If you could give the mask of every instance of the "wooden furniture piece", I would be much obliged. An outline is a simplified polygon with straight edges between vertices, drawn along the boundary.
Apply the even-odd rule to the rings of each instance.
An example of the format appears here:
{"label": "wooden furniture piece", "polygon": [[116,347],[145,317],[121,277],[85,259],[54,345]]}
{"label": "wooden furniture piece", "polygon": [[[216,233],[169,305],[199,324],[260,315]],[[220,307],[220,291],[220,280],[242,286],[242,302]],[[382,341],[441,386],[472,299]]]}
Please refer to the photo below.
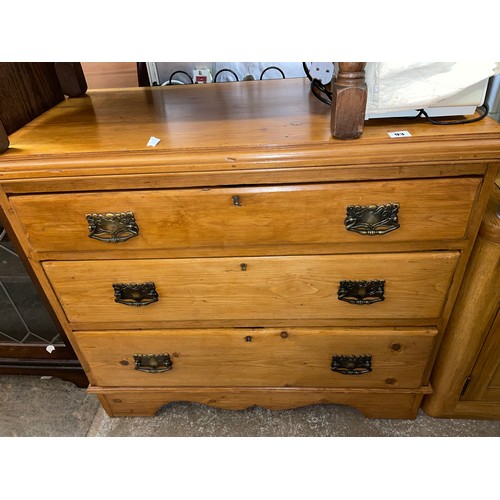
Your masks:
{"label": "wooden furniture piece", "polygon": [[456,304],[450,319],[432,378],[435,393],[426,399],[423,408],[429,414],[438,417],[471,418],[500,418],[500,225],[500,188],[497,187],[491,197]]}
{"label": "wooden furniture piece", "polygon": [[331,132],[332,137],[343,140],[357,139],[363,134],[367,97],[367,86],[365,82],[365,73],[364,69],[367,63],[361,62],[339,62],[339,71],[336,79],[332,84]]}
{"label": "wooden furniture piece", "polygon": [[[36,278],[31,271],[31,266],[26,262],[26,269],[18,260],[26,260],[22,250],[18,258],[15,250],[21,250],[10,230],[7,234],[2,225],[5,220],[0,208],[0,374],[17,374],[55,376],[72,382],[81,387],[88,387],[88,380],[62,328],[58,326],[58,320],[51,307],[43,305],[44,293],[40,296],[33,287],[32,281],[36,282]],[[9,148],[8,136],[65,99],[54,64],[50,62],[0,63],[0,154]],[[55,350],[50,353],[46,351],[47,344],[54,345]],[[47,315],[52,313],[52,319]]]}
{"label": "wooden furniture piece", "polygon": [[31,63],[9,63],[1,62],[0,67],[0,119],[8,136],[44,112],[64,100],[64,96],[55,70],[54,63],[47,62]]}
{"label": "wooden furniture piece", "polygon": [[[265,407],[288,408],[317,403],[351,404],[370,417],[414,418],[424,395],[430,393],[429,376],[495,179],[500,157],[500,126],[490,120],[453,127],[437,127],[421,121],[370,121],[357,141],[338,141],[330,137],[330,109],[311,95],[306,78],[206,85],[177,86],[89,92],[87,96],[66,101],[11,136],[11,148],[0,157],[0,201],[7,218],[90,379],[89,391],[98,395],[109,415],[152,415],[170,401],[193,401],[225,408]],[[412,136],[393,140],[387,133],[405,128]],[[150,136],[162,139],[156,147],[146,147]]]}
{"label": "wooden furniture piece", "polygon": [[82,62],[82,67],[88,84],[88,88],[92,90],[96,89],[113,88],[127,88],[139,86],[137,62]]}

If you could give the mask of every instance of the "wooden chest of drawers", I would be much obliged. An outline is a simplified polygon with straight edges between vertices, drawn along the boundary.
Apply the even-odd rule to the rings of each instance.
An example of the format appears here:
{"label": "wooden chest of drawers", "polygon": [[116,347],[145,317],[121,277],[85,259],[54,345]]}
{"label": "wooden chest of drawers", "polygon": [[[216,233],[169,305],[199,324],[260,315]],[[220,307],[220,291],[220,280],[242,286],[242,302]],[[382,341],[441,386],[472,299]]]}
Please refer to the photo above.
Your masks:
{"label": "wooden chest of drawers", "polygon": [[[488,119],[473,124],[440,128],[424,122],[370,121],[359,141],[337,141],[329,137],[329,109],[311,96],[305,79],[93,92],[87,96],[65,101],[11,136],[11,148],[0,157],[0,200],[9,229],[15,235],[32,272],[50,302],[87,373],[94,391],[110,415],[152,415],[170,401],[186,400],[234,409],[256,405],[280,409],[320,403],[350,404],[370,417],[415,417],[424,394],[432,393],[429,377],[494,180],[500,157],[500,127]],[[412,136],[393,140],[387,132],[407,127]],[[162,139],[156,148],[145,147],[150,135]]]}

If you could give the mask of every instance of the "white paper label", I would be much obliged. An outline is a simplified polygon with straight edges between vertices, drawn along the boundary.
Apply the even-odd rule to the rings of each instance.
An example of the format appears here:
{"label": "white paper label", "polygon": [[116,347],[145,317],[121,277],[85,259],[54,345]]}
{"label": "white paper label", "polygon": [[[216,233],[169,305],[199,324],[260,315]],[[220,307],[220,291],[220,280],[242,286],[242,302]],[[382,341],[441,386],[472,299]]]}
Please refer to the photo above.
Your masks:
{"label": "white paper label", "polygon": [[392,132],[388,132],[388,134],[390,138],[407,137],[411,136],[411,133],[408,131],[396,131]]}
{"label": "white paper label", "polygon": [[48,345],[46,348],[46,351],[50,353],[51,354],[55,349],[56,348],[52,345]]}
{"label": "white paper label", "polygon": [[157,145],[160,141],[160,139],[153,136],[151,136],[147,144],[148,148],[149,146],[153,147]]}

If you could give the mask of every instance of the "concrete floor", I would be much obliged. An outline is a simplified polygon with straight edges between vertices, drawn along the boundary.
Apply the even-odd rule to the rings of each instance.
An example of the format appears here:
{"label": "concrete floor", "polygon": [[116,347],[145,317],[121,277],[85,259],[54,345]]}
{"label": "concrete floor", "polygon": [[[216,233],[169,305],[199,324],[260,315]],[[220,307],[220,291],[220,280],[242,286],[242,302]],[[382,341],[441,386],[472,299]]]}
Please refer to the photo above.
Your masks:
{"label": "concrete floor", "polygon": [[356,409],[339,405],[319,405],[284,411],[272,411],[256,407],[240,411],[233,411],[217,409],[194,403],[173,403],[163,408],[155,418],[127,417],[109,418],[101,407],[96,397],[68,382],[55,378],[0,375],[0,437],[24,436],[29,437],[166,437],[170,436],[187,437],[407,437],[500,437],[500,421],[484,420],[434,419],[421,411],[415,420],[366,419]]}

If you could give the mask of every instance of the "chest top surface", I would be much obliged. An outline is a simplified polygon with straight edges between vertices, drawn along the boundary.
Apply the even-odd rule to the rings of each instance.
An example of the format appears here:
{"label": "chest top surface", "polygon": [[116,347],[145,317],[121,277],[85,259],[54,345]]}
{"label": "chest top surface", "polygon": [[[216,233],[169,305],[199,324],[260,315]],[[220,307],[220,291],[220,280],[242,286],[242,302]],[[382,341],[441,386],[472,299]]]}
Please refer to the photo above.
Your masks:
{"label": "chest top surface", "polygon": [[[291,166],[320,165],[344,165],[366,163],[396,163],[404,159],[423,162],[441,160],[445,161],[476,160],[479,150],[482,159],[496,159],[500,157],[500,125],[488,118],[477,123],[455,126],[435,126],[423,120],[371,120],[366,123],[362,138],[352,141],[340,141],[330,137],[330,108],[311,95],[308,79],[298,79],[126,89],[109,91],[93,91],[80,98],[67,99],[10,136],[11,148],[0,157],[0,179],[16,178],[16,172],[36,171],[58,167],[59,171],[46,171],[49,176],[65,175],[64,168],[98,168],[125,165],[131,167],[158,166],[158,169],[189,164],[191,170],[209,163],[220,169],[238,168],[242,165],[260,163]],[[388,132],[408,130],[412,137],[390,138]],[[146,146],[151,135],[161,141],[155,148]]]}

